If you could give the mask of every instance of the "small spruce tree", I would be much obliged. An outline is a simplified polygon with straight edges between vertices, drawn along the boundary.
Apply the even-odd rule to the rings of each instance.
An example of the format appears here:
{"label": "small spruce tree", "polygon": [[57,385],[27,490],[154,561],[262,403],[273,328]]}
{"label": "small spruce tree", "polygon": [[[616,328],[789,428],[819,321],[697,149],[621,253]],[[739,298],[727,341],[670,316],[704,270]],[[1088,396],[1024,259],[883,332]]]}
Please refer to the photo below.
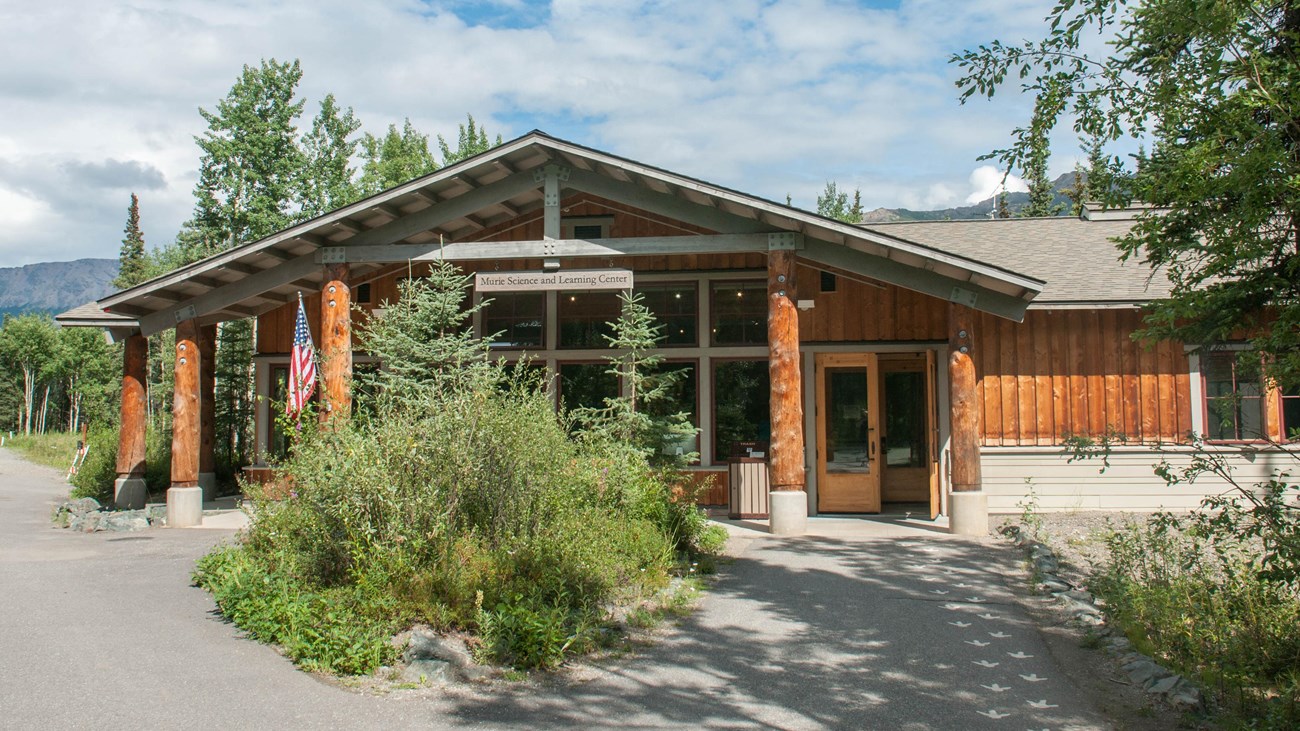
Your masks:
{"label": "small spruce tree", "polygon": [[111,284],[118,289],[125,289],[145,281],[148,275],[148,262],[145,251],[145,243],[140,224],[139,199],[133,191],[130,197],[127,222],[124,231],[124,236],[119,254],[119,272]]}

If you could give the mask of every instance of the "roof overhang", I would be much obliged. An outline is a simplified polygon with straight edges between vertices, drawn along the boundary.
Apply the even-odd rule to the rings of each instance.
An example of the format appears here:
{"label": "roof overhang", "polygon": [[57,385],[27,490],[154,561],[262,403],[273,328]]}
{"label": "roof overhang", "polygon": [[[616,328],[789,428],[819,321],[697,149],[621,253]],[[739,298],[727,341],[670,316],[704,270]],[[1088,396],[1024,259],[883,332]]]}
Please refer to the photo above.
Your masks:
{"label": "roof overhang", "polygon": [[[137,329],[147,336],[189,318],[202,324],[254,316],[292,302],[300,292],[319,290],[325,261],[347,261],[357,279],[394,261],[443,258],[467,261],[501,257],[503,242],[475,242],[475,235],[492,226],[544,209],[544,169],[562,168],[564,193],[585,192],[715,231],[718,235],[671,237],[649,240],[569,242],[550,253],[556,257],[616,254],[702,253],[717,247],[764,252],[767,234],[796,234],[803,240],[801,258],[966,305],[1018,321],[1044,282],[1006,269],[858,227],[571,143],[535,131],[418,179],[256,241],[216,254],[59,316],[61,325]],[[549,239],[531,243],[541,246],[562,243]],[[742,243],[725,237],[754,237]]]}

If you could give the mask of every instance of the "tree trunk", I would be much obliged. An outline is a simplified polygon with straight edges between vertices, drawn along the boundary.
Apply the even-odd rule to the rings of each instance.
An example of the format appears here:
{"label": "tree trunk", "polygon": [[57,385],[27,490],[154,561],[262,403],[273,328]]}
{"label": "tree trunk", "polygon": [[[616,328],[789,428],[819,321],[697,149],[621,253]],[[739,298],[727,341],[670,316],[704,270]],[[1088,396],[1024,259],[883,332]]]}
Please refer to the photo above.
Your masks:
{"label": "tree trunk", "polygon": [[48,410],[50,386],[47,384],[44,392],[41,412],[39,422],[39,432],[43,435],[46,431],[46,422]]}
{"label": "tree trunk", "polygon": [[33,368],[25,365],[23,368],[24,378],[24,415],[22,427],[24,434],[30,436],[32,432],[32,424],[35,396],[35,374]]}

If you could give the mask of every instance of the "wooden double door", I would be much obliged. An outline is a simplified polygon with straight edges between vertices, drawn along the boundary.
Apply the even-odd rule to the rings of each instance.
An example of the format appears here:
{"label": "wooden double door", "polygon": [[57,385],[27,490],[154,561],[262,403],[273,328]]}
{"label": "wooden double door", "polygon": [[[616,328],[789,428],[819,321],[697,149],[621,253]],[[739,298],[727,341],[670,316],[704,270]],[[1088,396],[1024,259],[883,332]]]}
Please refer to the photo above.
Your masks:
{"label": "wooden double door", "polygon": [[931,519],[939,513],[938,426],[935,386],[937,371],[934,351],[902,354],[854,353],[820,353],[815,355],[817,486],[817,506],[820,513],[880,513],[884,503],[929,504]]}

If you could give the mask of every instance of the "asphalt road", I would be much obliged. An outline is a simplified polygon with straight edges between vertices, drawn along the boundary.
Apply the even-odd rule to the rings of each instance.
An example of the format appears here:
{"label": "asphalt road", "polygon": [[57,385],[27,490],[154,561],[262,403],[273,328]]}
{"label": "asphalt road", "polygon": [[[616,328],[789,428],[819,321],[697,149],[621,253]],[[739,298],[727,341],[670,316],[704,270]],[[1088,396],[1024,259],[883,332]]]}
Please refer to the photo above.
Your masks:
{"label": "asphalt road", "polygon": [[271,649],[241,638],[239,631],[219,618],[209,597],[188,582],[194,560],[231,533],[225,531],[153,529],[137,534],[76,534],[50,527],[49,513],[68,488],[55,471],[29,464],[0,448],[0,728],[239,728],[726,729],[1111,729],[1052,656],[1038,629],[1013,596],[1005,573],[1015,555],[996,545],[933,534],[775,539],[755,534],[732,541],[735,555],[696,612],[642,653],[575,670],[547,682],[398,692],[382,697],[343,689],[298,671]]}

